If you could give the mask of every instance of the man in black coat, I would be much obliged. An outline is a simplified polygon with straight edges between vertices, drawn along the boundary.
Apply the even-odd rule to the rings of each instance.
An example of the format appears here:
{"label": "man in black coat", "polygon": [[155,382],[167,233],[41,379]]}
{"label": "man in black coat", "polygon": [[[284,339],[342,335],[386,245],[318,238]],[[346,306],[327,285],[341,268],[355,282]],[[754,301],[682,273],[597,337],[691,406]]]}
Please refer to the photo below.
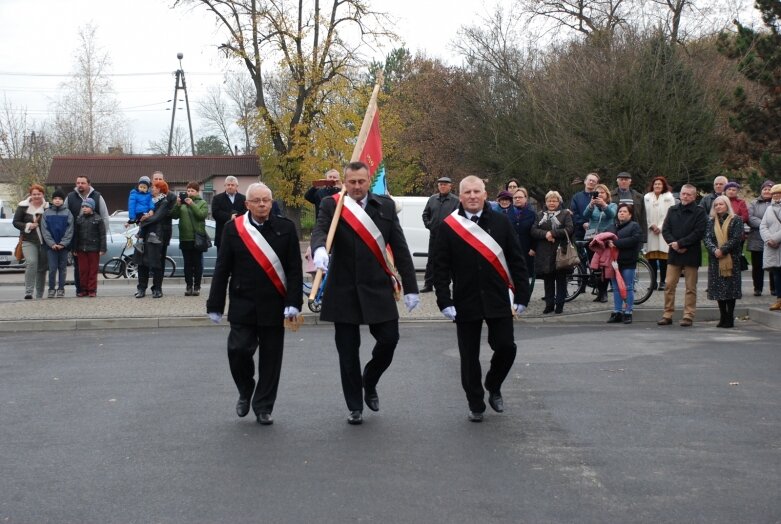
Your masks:
{"label": "man in black coat", "polygon": [[698,279],[698,269],[701,264],[701,242],[704,236],[707,224],[707,214],[703,207],[695,203],[697,191],[694,186],[685,183],[680,190],[680,203],[670,208],[662,225],[662,236],[669,246],[666,286],[664,293],[664,313],[657,325],[671,325],[674,311],[676,287],[682,272],[685,279],[684,311],[680,325],[684,327],[692,326],[696,308],[696,291]]}
{"label": "man in black coat", "polygon": [[[343,211],[333,241],[330,260],[325,248],[327,235],[337,204],[334,196],[321,201],[319,217],[311,236],[311,246],[316,267],[328,271],[322,302],[321,320],[335,323],[335,343],[339,356],[342,386],[345,399],[349,411],[348,424],[362,424],[362,388],[367,406],[375,412],[380,408],[376,387],[381,375],[390,366],[399,337],[397,304],[394,295],[393,279],[375,254],[344,217],[348,210]],[[369,169],[363,162],[352,162],[346,167],[344,182],[347,190],[340,197],[356,211],[355,216],[363,216],[378,233],[382,242],[391,247],[403,288],[405,305],[411,310],[419,304],[418,289],[412,259],[391,198],[369,193]],[[368,324],[370,332],[376,341],[371,358],[361,373],[359,353],[361,324]],[[371,247],[380,247],[377,242]]]}
{"label": "man in black coat", "polygon": [[224,192],[214,196],[211,205],[211,210],[216,226],[214,242],[218,250],[221,244],[222,233],[226,223],[232,220],[236,217],[246,212],[245,201],[245,196],[238,192],[238,181],[236,177],[232,176],[226,176],[224,184]]}
{"label": "man in black coat", "polygon": [[[469,421],[481,422],[485,411],[484,392],[479,359],[482,322],[488,326],[488,342],[494,353],[485,380],[489,403],[496,412],[503,412],[501,386],[515,360],[516,348],[514,341],[513,313],[521,314],[528,304],[530,293],[527,269],[519,241],[512,225],[503,214],[493,211],[486,202],[487,196],[484,183],[479,177],[469,176],[461,181],[459,191],[460,204],[458,211],[461,221],[452,216],[446,219],[440,227],[434,254],[434,282],[438,305],[444,316],[456,323],[458,344],[461,361],[461,379],[469,407]],[[514,298],[511,304],[508,289],[511,284],[514,288]],[[452,299],[450,289],[451,280],[453,284]],[[498,263],[503,257],[505,264]]]}
{"label": "man in black coat", "polygon": [[438,229],[444,219],[458,207],[459,201],[458,197],[451,193],[452,185],[452,180],[448,177],[440,177],[437,181],[438,192],[430,197],[427,202],[422,214],[424,226],[429,230],[428,257],[425,271],[424,284],[424,288],[420,291],[424,293],[433,291],[433,258],[431,254],[434,250],[436,243],[436,237]]}
{"label": "man in black coat", "polygon": [[[294,223],[288,219],[271,213],[272,195],[266,184],[254,183],[248,187],[246,205],[250,211],[225,225],[223,248],[219,251],[206,309],[212,321],[219,323],[225,307],[226,289],[229,288],[229,305],[228,318],[231,328],[227,343],[230,370],[239,392],[236,410],[240,417],[247,415],[251,405],[259,423],[266,426],[273,423],[272,414],[279,382],[283,352],[284,332],[283,319],[293,319],[299,315],[302,304],[303,277],[299,243]],[[254,352],[258,349],[258,383],[254,381]],[[281,267],[282,271],[264,269],[262,256],[267,256],[265,267]]]}

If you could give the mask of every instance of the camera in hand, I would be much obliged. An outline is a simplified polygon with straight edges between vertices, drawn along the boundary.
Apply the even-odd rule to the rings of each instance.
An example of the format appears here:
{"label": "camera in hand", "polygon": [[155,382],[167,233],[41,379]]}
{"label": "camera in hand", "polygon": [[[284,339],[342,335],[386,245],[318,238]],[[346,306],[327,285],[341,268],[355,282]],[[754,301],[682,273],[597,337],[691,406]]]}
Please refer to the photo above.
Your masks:
{"label": "camera in hand", "polygon": [[592,199],[596,199],[600,196],[598,191],[592,191],[591,193],[591,197]]}
{"label": "camera in hand", "polygon": [[182,203],[184,203],[184,202],[187,197],[187,193],[185,192],[179,192],[179,198]]}

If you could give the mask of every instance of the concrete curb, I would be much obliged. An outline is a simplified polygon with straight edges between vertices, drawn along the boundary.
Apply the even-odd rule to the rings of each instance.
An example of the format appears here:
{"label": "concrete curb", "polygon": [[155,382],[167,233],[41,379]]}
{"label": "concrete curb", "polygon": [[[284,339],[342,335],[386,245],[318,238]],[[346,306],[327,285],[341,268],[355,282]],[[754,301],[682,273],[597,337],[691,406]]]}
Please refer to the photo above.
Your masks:
{"label": "concrete curb", "polygon": [[[205,316],[188,316],[100,318],[0,320],[0,332],[68,331],[115,329],[205,327],[227,327],[228,323],[224,321],[219,324],[214,324]],[[523,316],[515,322],[522,324],[604,324],[611,311],[604,310],[576,313],[565,313],[558,315],[549,315]],[[735,310],[738,327],[742,322],[749,321],[774,330],[781,330],[781,314],[776,313],[756,307],[742,307]],[[653,325],[661,317],[663,309],[658,308],[635,310],[633,317],[634,323],[645,323]],[[696,327],[703,322],[713,322],[719,318],[718,308],[703,307],[697,309],[694,326]],[[400,318],[400,323],[439,323],[450,322],[443,318],[406,316]],[[308,313],[304,315],[304,324],[308,325],[331,324],[322,321],[314,314]],[[675,328],[682,315],[677,311],[671,328]]]}

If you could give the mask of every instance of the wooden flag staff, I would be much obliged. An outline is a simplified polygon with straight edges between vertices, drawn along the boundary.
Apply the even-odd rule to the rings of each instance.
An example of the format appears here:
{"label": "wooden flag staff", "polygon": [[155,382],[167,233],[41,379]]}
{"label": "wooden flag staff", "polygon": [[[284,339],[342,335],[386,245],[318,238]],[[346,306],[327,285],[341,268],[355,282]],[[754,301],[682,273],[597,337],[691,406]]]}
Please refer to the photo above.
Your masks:
{"label": "wooden flag staff", "polygon": [[[372,122],[377,110],[377,98],[380,87],[383,81],[382,75],[380,74],[374,87],[360,131],[351,158],[351,162],[359,161],[368,137]],[[343,184],[326,239],[325,250],[330,255],[335,234],[341,214],[347,189],[346,184]],[[317,269],[313,282],[308,302],[312,303],[316,298],[322,281],[323,273],[322,269]]]}

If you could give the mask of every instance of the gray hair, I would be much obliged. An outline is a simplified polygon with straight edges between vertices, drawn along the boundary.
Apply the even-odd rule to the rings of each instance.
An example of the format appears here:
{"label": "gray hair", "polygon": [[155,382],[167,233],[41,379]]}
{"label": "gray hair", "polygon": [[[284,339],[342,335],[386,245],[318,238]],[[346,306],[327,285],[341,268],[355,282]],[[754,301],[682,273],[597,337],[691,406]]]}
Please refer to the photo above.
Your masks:
{"label": "gray hair", "polygon": [[555,198],[561,203],[563,203],[563,199],[561,195],[558,191],[552,190],[545,194],[545,201],[546,201],[551,198]]}
{"label": "gray hair", "polygon": [[235,176],[229,175],[230,176],[225,177],[224,183],[233,183],[238,185],[238,180]]}
{"label": "gray hair", "polygon": [[459,193],[463,192],[465,184],[477,183],[481,186],[483,191],[485,191],[485,182],[479,177],[473,175],[469,175],[460,181],[459,186]]}
{"label": "gray hair", "polygon": [[266,190],[269,192],[269,196],[273,199],[273,194],[270,188],[265,184],[261,182],[256,182],[251,184],[247,189],[246,195],[248,199],[251,193],[255,191]]}

